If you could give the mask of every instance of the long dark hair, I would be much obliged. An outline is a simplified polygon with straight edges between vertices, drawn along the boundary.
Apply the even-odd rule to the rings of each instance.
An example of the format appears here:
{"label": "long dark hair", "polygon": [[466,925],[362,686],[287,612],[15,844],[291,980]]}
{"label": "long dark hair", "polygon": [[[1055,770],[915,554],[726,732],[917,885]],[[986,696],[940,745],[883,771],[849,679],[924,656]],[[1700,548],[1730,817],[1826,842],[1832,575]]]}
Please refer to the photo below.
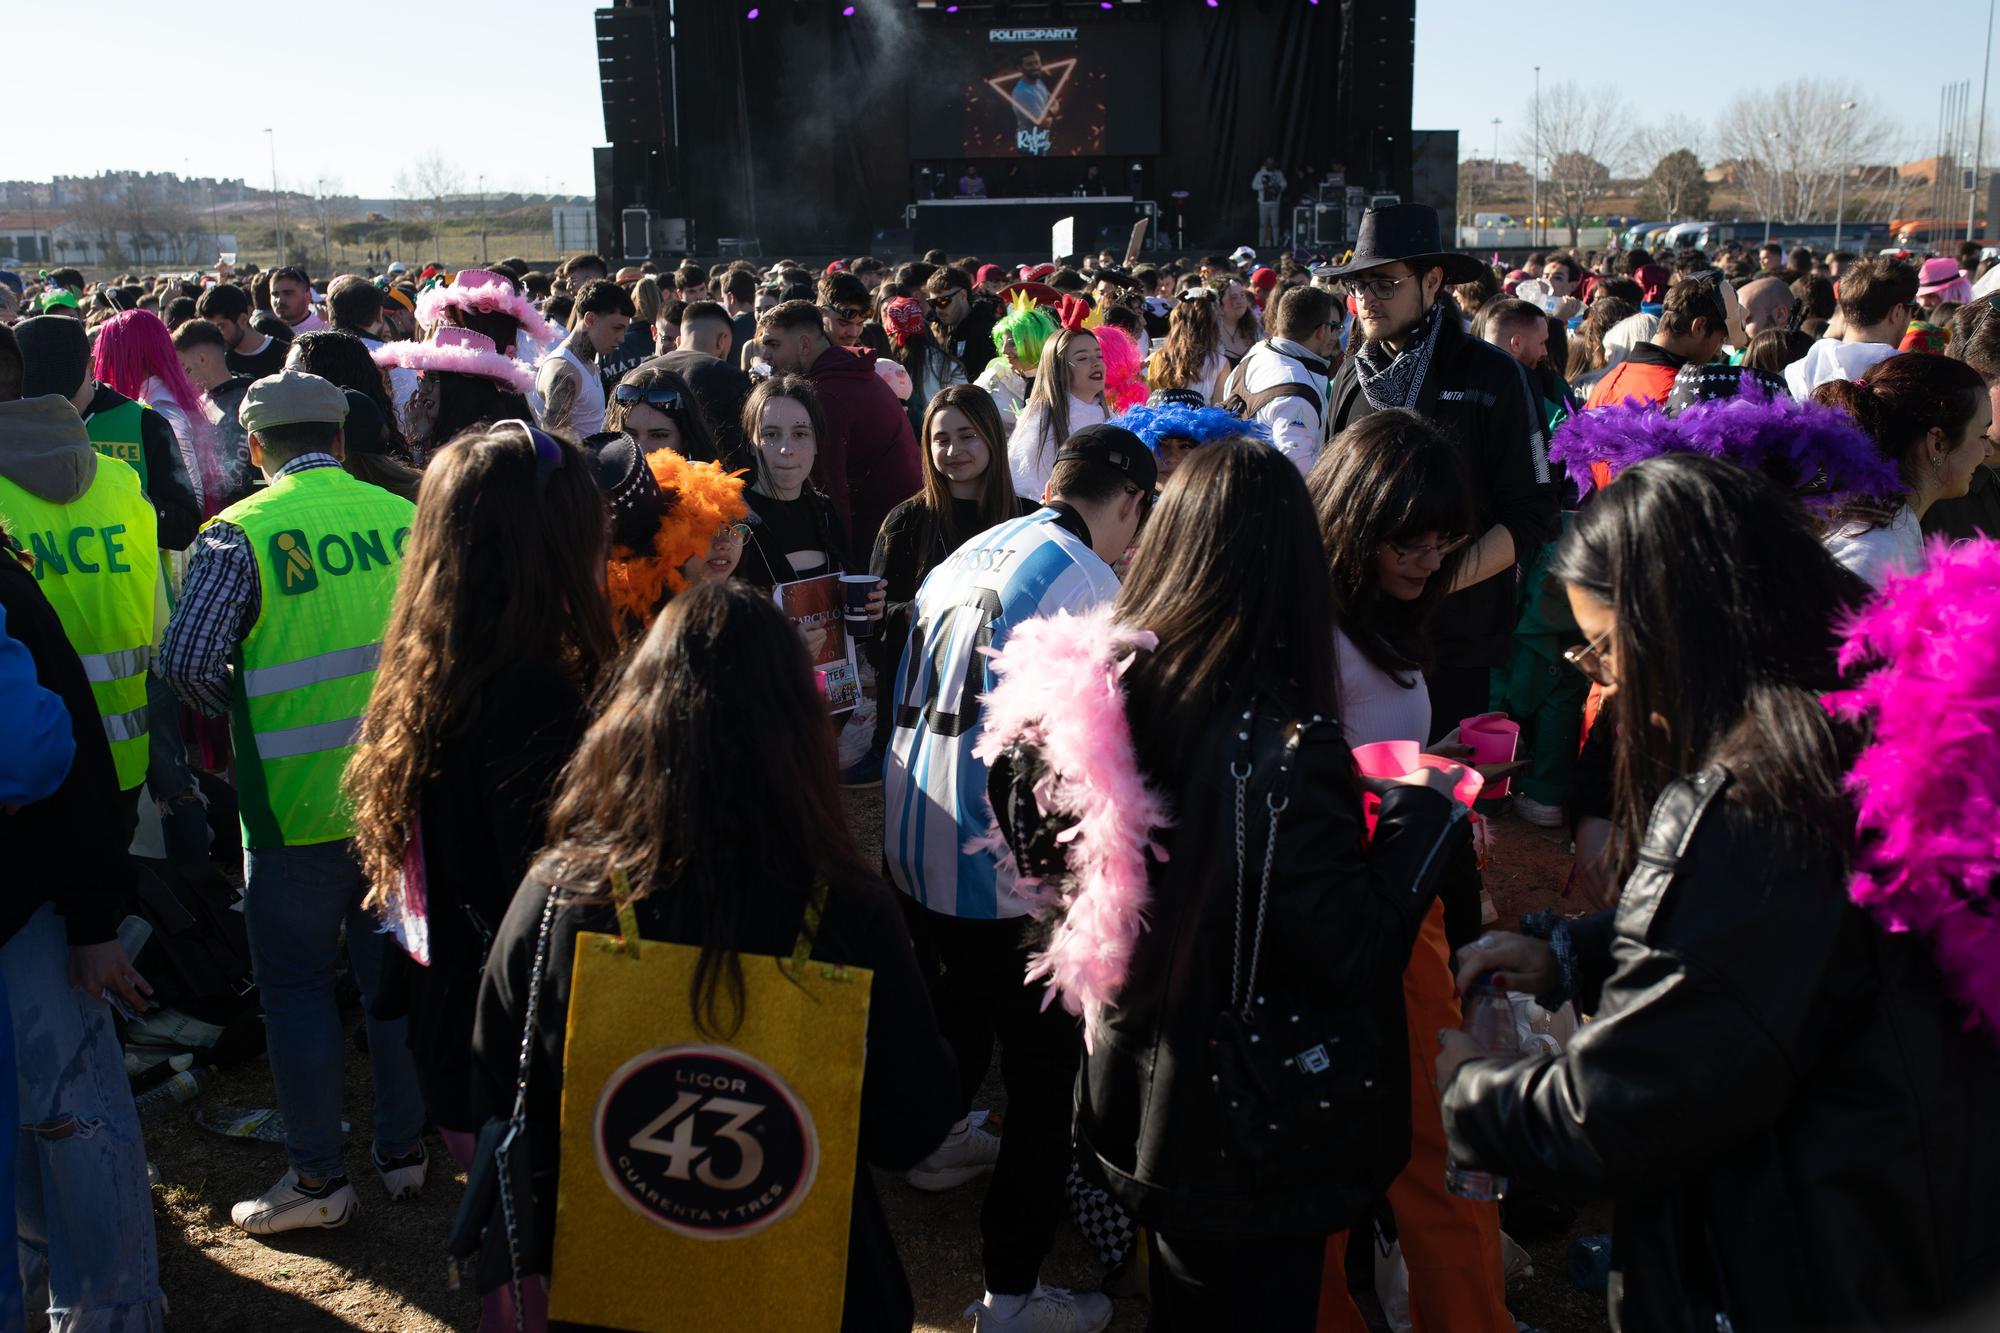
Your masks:
{"label": "long dark hair", "polygon": [[[1969,365],[1936,353],[1910,352],[1889,357],[1868,368],[1859,381],[1830,380],[1813,390],[1812,400],[1844,409],[1875,442],[1882,456],[1896,465],[1907,489],[1917,490],[1923,442],[1933,428],[1941,431],[1948,449],[1957,444],[1988,391],[1983,377]],[[1858,500],[1832,515],[1834,526],[1855,522],[1872,528],[1888,525],[1903,500],[1899,495]]]}
{"label": "long dark hair", "polygon": [[[1007,439],[996,407],[988,391],[974,385],[951,385],[934,395],[926,410],[918,443],[923,458],[923,504],[930,509],[944,539],[945,549],[954,550],[971,536],[1011,519],[1018,512],[1008,460]],[[977,525],[971,532],[960,532],[953,513],[953,502],[948,483],[935,464],[930,438],[936,418],[948,408],[963,412],[988,447],[989,463],[980,480]]]}
{"label": "long dark hair", "polygon": [[1330,571],[1333,621],[1370,663],[1408,689],[1418,686],[1417,672],[1428,663],[1424,626],[1458,570],[1465,548],[1447,554],[1418,599],[1408,603],[1383,597],[1379,583],[1378,553],[1383,544],[1435,533],[1441,541],[1469,535],[1472,521],[1470,490],[1458,449],[1415,412],[1394,408],[1369,415],[1346,429],[1321,453],[1307,481]]}
{"label": "long dark hair", "polygon": [[816,881],[832,887],[876,892],[880,885],[855,847],[844,818],[833,739],[800,634],[764,593],[733,581],[700,585],[672,599],[601,700],[598,714],[561,777],[549,816],[548,842],[531,873],[575,898],[603,902],[613,870],[625,871],[636,899],[657,893],[684,900],[698,917],[701,956],[689,994],[696,1024],[712,1035],[731,1035],[743,1019],[743,977],[737,953],[745,927],[773,899],[784,916],[800,914]]}
{"label": "long dark hair", "polygon": [[503,420],[533,420],[533,414],[525,397],[493,380],[481,376],[454,372],[423,372],[438,375],[437,406],[429,442],[430,449],[437,450],[465,432]]}
{"label": "long dark hair", "polygon": [[1615,725],[1612,869],[1618,881],[1631,873],[1653,806],[1667,785],[1718,761],[1734,774],[1730,797],[1846,855],[1852,845],[1855,817],[1842,785],[1852,739],[1831,721],[1819,697],[1838,686],[1836,623],[1870,594],[1867,585],[1833,561],[1794,499],[1760,476],[1715,458],[1671,453],[1630,467],[1583,510],[1554,553],[1552,576],[1604,603],[1617,613],[1608,659],[1618,684],[1601,725]]}
{"label": "long dark hair", "polygon": [[402,442],[396,428],[396,417],[386,385],[386,372],[373,361],[367,346],[358,336],[344,331],[327,329],[307,332],[296,337],[286,356],[285,368],[302,370],[325,379],[342,389],[352,389],[369,398],[381,414],[385,435],[391,437],[392,448]]}
{"label": "long dark hair", "polygon": [[1335,715],[1331,601],[1326,562],[1303,481],[1291,461],[1262,443],[1231,438],[1196,450],[1176,468],[1149,523],[1115,606],[1120,623],[1158,635],[1157,648],[1139,655],[1123,679],[1140,762],[1154,775],[1178,777],[1186,772],[1209,723],[1220,711],[1256,694],[1276,699],[1299,713]]}
{"label": "long dark hair", "polygon": [[531,438],[516,424],[464,436],[424,473],[398,588],[384,635],[376,679],[345,779],[356,809],[356,851],[373,885],[367,905],[375,908],[398,875],[423,790],[444,741],[474,732],[487,721],[485,694],[497,674],[520,662],[543,662],[562,668],[586,694],[617,649],[603,583],[605,505],[582,451],[558,440],[561,464],[549,471]]}
{"label": "long dark hair", "polygon": [[608,398],[604,428],[608,430],[625,430],[632,405],[617,401],[616,388],[632,387],[642,390],[668,388],[680,394],[678,406],[647,404],[673,420],[682,434],[681,456],[696,461],[720,461],[713,429],[703,407],[683,377],[665,367],[641,365],[622,377]]}
{"label": "long dark hair", "polygon": [[1200,382],[1203,371],[1220,347],[1219,296],[1209,288],[1191,288],[1181,293],[1169,316],[1167,335],[1154,354],[1148,382],[1154,388],[1189,388],[1199,390],[1205,399],[1214,386]]}

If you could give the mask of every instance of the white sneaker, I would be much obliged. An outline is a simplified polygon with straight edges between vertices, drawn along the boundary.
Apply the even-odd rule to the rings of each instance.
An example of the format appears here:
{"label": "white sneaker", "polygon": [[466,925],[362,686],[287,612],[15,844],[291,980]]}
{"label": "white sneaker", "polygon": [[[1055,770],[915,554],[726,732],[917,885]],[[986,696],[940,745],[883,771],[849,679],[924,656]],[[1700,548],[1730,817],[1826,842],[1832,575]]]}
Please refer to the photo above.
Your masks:
{"label": "white sneaker", "polygon": [[380,1176],[391,1200],[398,1200],[420,1196],[426,1180],[428,1159],[426,1148],[420,1143],[414,1152],[392,1159],[385,1159],[371,1146],[370,1154],[372,1163]]}
{"label": "white sneaker", "polygon": [[1558,805],[1546,805],[1535,801],[1518,791],[1512,798],[1512,807],[1515,813],[1527,822],[1539,827],[1550,828],[1562,827],[1565,822],[1564,810]]}
{"label": "white sneaker", "polygon": [[1109,1323],[1114,1312],[1110,1298],[1098,1293],[1077,1293],[1061,1288],[1037,1285],[1011,1315],[1000,1316],[981,1301],[968,1308],[966,1314],[976,1317],[976,1333],[1100,1333]]}
{"label": "white sneaker", "polygon": [[231,1220],[239,1228],[252,1235],[266,1235],[306,1228],[336,1228],[344,1225],[359,1211],[358,1200],[345,1175],[333,1176],[316,1189],[309,1191],[299,1186],[296,1171],[288,1169],[278,1182],[258,1198],[239,1202],[232,1207]]}
{"label": "white sneaker", "polygon": [[941,1192],[955,1188],[993,1168],[1000,1151],[1000,1137],[982,1127],[987,1113],[979,1110],[957,1125],[928,1157],[907,1172],[906,1180],[912,1187],[925,1192]]}

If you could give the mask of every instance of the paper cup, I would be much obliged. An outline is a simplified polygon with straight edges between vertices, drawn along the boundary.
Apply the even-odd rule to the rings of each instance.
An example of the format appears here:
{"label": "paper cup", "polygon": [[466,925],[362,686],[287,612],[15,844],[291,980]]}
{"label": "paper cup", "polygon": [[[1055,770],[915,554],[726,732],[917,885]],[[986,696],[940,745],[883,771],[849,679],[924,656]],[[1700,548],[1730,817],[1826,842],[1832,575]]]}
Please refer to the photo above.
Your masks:
{"label": "paper cup", "polygon": [[858,640],[870,638],[874,633],[874,624],[868,617],[867,604],[879,581],[876,575],[868,574],[841,574],[840,578],[843,594],[843,620],[849,637]]}
{"label": "paper cup", "polygon": [[[1487,713],[1461,720],[1459,731],[1461,743],[1473,749],[1473,763],[1484,764],[1506,763],[1515,759],[1519,741],[1520,726],[1500,713]],[[1508,795],[1509,780],[1503,777],[1482,793],[1490,798]]]}

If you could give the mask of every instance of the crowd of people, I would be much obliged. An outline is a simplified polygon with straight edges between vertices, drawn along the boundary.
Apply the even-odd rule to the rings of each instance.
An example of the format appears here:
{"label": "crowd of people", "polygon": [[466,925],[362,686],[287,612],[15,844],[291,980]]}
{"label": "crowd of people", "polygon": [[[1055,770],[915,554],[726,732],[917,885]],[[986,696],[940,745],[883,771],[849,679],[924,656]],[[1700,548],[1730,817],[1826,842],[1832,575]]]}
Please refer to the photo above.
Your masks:
{"label": "crowd of people", "polygon": [[[811,1190],[848,1189],[794,1276],[854,1331],[910,1328],[915,1307],[869,1166],[938,1192],[981,1180],[981,1333],[1097,1331],[1136,1290],[1154,1330],[1362,1330],[1346,1264],[1393,1238],[1414,1329],[1509,1333],[1500,1194],[1453,1187],[1467,1169],[1502,1174],[1520,1199],[1611,1198],[1610,1316],[1622,1330],[1889,1328],[1968,1314],[1996,1295],[2000,993],[1980,932],[1993,911],[2000,678],[2000,320],[1984,254],[1538,252],[1510,270],[1446,248],[1430,208],[1371,209],[1349,254],[1001,266],[978,259],[611,267],[602,258],[313,276],[300,267],[97,280],[58,269],[0,305],[0,837],[19,892],[0,927],[0,1091],[18,1096],[19,1150],[0,1162],[23,1262],[0,1268],[0,1330],[32,1300],[63,1330],[164,1327],[145,1149],[133,1095],[260,1024],[288,1162],[229,1218],[251,1236],[353,1224],[371,1190],[344,1147],[345,977],[360,993],[368,1075],[367,1163],[391,1202],[423,1191],[438,1142],[469,1179],[464,1209],[436,1249],[482,1293],[481,1329],[582,1327],[598,1188],[640,1244],[784,1236]],[[1559,831],[1574,861],[1562,904],[1503,930],[1481,881],[1501,818]],[[1583,1018],[1572,1036],[1508,1057],[1461,1033],[1462,994],[1499,988]],[[633,1271],[648,1328],[730,1268],[720,1242]],[[161,902],[240,905],[242,968],[194,967]],[[1059,1230],[1073,1215],[1099,1245],[1105,1291],[1043,1281]],[[617,1130],[649,1059],[731,1060]],[[614,957],[668,968],[646,1011],[606,1009]],[[843,790],[880,788],[880,862],[865,855]],[[1511,759],[1473,745],[1497,722],[1519,738]],[[845,603],[802,612],[799,589],[832,583]]]}

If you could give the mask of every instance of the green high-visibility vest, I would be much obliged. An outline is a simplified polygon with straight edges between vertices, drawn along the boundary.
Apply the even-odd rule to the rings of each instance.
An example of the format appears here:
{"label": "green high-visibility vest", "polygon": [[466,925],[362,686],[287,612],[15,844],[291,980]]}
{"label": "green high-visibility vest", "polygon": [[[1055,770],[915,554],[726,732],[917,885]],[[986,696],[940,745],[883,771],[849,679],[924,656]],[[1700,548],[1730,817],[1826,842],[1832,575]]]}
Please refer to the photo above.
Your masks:
{"label": "green high-visibility vest", "polygon": [[129,400],[107,410],[93,414],[85,423],[86,432],[99,455],[120,459],[137,472],[142,492],[150,494],[149,477],[142,440],[142,423],[146,412],[152,410],[142,403]]}
{"label": "green high-visibility vest", "polygon": [[48,501],[0,476],[0,520],[35,559],[34,574],[80,658],[100,712],[121,789],[129,791],[145,782],[148,753],[146,678],[154,647],[155,591],[160,575],[156,517],[132,468],[114,459],[99,457],[91,487],[67,505]]}
{"label": "green high-visibility vest", "polygon": [[259,581],[259,615],[237,650],[232,718],[244,845],[254,848],[324,843],[353,836],[352,811],[340,783],[367,704],[415,507],[406,500],[355,479],[338,467],[319,467],[282,476],[211,520],[237,525],[251,542]]}

